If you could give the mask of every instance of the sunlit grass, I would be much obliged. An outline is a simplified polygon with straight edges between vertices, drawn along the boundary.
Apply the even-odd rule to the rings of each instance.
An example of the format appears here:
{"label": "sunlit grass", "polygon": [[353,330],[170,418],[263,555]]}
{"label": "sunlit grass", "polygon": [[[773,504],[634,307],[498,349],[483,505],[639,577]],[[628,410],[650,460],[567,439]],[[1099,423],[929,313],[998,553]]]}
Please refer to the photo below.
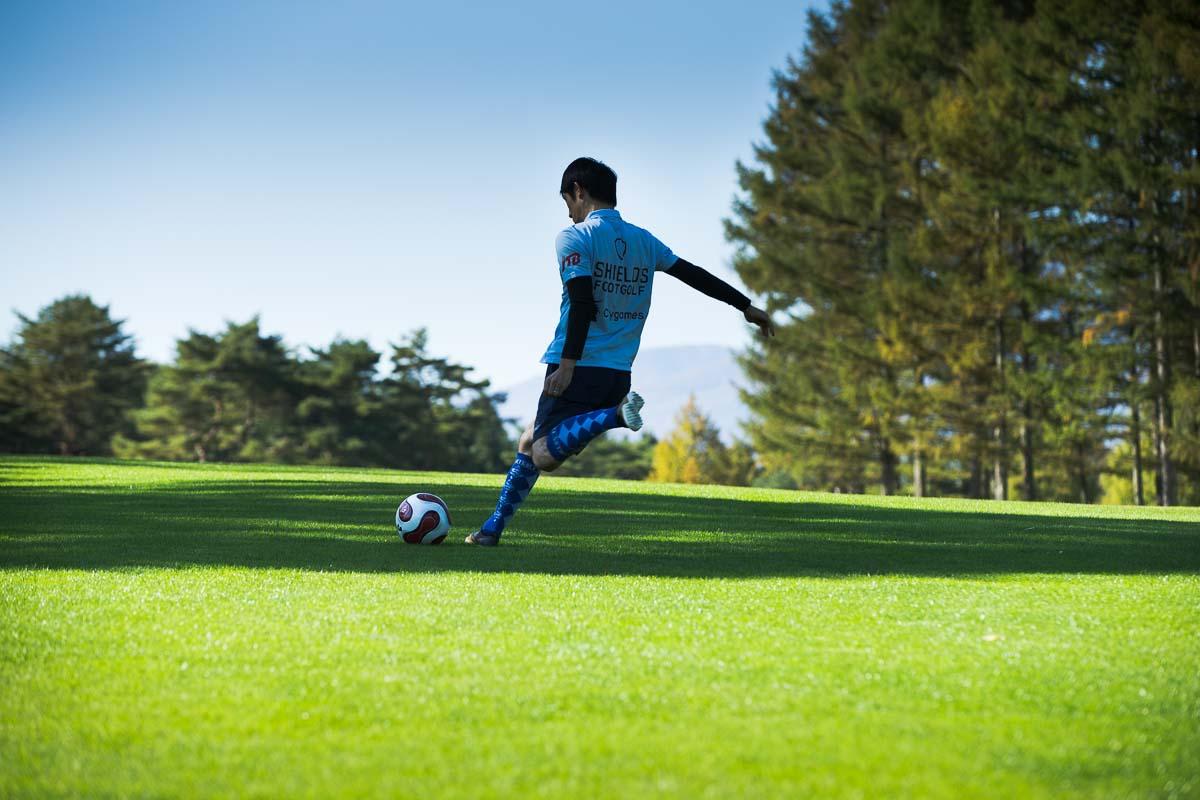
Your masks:
{"label": "sunlit grass", "polygon": [[[500,549],[479,551],[457,543],[493,504],[500,477],[248,466],[161,465],[43,459],[0,460],[0,796],[309,796],[544,797],[917,796],[928,797],[1195,796],[1200,793],[1200,511],[888,498],[543,478]],[[398,500],[418,489],[442,494],[453,510],[456,535],[440,549],[403,545],[389,526]]]}

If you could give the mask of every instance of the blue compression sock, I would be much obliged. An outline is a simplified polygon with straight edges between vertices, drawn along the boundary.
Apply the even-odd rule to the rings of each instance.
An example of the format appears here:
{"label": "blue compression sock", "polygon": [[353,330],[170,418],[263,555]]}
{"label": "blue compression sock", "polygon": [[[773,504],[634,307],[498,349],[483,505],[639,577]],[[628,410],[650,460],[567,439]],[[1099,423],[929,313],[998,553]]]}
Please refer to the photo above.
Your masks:
{"label": "blue compression sock", "polygon": [[553,428],[546,436],[546,442],[549,451],[556,461],[562,462],[569,456],[579,451],[592,440],[606,431],[623,426],[618,407],[588,412],[566,419]]}
{"label": "blue compression sock", "polygon": [[508,522],[531,491],[539,476],[540,472],[530,457],[519,452],[509,470],[494,513],[481,526],[481,532],[497,536],[501,534]]}

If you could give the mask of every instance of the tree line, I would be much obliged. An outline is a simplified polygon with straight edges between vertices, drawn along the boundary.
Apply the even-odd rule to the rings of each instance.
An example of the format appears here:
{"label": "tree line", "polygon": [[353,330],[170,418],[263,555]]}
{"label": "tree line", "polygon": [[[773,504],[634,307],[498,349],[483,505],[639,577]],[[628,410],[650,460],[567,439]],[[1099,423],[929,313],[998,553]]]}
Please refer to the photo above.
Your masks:
{"label": "tree line", "polygon": [[69,296],[49,304],[34,318],[22,316],[15,340],[0,352],[0,451],[193,461],[254,461],[460,471],[502,471],[510,461],[513,443],[495,404],[503,397],[491,392],[488,381],[471,379],[471,368],[429,354],[427,334],[419,329],[391,346],[387,361],[364,340],[339,339],[322,348],[292,349],[278,336],[263,333],[256,318],[212,334],[193,330],[176,342],[174,361],[159,366],[137,356],[132,339],[108,310],[85,296]]}
{"label": "tree line", "polygon": [[734,268],[781,322],[778,338],[754,346],[741,361],[751,384],[744,396],[755,416],[748,432],[766,470],[808,488],[977,497],[1174,503],[1200,503],[1200,7],[1190,0],[1030,1],[856,0],[810,15],[808,44],[773,78],[776,97],[751,163],[738,165],[741,191],[726,233],[738,248]]}

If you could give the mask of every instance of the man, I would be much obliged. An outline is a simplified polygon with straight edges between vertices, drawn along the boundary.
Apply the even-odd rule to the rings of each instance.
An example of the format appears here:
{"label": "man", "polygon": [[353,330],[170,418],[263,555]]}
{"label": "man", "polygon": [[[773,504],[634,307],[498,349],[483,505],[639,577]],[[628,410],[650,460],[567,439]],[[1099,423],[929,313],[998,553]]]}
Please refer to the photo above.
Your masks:
{"label": "man", "polygon": [[548,367],[535,419],[520,437],[517,456],[507,475],[494,514],[466,539],[466,543],[493,547],[543,471],[552,471],[606,430],[622,427],[636,431],[642,427],[640,411],[645,401],[630,388],[631,370],[649,310],[654,276],[661,271],[714,298],[732,305],[765,336],[775,335],[771,319],[738,290],[703,269],[680,258],[647,231],[624,220],[616,209],[616,173],[596,159],[580,158],[567,165],[559,189],[573,224],[559,234],[556,241],[557,259],[564,288],[556,334],[541,361]]}

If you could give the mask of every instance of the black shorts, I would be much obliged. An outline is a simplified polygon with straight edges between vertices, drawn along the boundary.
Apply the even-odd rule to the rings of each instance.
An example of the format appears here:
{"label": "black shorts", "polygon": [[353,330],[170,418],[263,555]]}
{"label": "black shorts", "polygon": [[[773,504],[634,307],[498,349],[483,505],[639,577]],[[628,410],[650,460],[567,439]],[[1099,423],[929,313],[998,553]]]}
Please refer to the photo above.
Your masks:
{"label": "black shorts", "polygon": [[[586,412],[617,406],[629,391],[631,384],[631,372],[599,367],[576,366],[571,382],[561,397],[552,397],[543,392],[540,398],[534,425],[534,441],[541,439],[560,422]],[[558,368],[558,364],[548,364],[546,373],[547,377]]]}

